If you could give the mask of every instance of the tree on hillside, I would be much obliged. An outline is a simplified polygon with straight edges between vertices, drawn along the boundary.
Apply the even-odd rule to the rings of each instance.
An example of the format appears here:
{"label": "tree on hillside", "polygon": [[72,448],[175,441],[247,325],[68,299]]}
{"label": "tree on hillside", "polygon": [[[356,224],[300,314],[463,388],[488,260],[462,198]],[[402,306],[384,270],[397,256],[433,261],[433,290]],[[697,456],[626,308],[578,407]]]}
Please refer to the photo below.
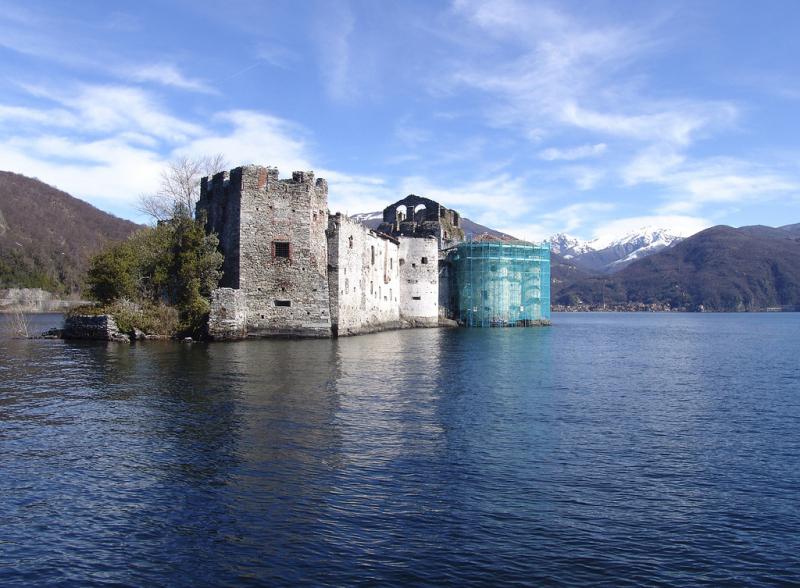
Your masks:
{"label": "tree on hillside", "polygon": [[157,221],[163,221],[174,218],[191,218],[200,192],[200,181],[202,177],[212,175],[229,168],[228,163],[222,154],[195,158],[181,157],[171,161],[162,173],[161,185],[156,193],[140,195],[137,209]]}

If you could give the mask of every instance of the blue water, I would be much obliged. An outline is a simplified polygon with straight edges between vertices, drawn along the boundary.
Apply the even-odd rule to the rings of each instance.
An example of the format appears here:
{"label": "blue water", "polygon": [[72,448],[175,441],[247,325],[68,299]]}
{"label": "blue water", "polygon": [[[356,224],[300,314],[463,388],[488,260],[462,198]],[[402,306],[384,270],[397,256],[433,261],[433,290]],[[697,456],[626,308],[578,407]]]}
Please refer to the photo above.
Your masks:
{"label": "blue water", "polygon": [[768,586],[800,584],[800,314],[695,315],[681,314],[557,314],[552,328],[400,331],[332,341],[263,341],[221,344],[152,343],[133,345],[0,339],[0,586],[450,585]]}

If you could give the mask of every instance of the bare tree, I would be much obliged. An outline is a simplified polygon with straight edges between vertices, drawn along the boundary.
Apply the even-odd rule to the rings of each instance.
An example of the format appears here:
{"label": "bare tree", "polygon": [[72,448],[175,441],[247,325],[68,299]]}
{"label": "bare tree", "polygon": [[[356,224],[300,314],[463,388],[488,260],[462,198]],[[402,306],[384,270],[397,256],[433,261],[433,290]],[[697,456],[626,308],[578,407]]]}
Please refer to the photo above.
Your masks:
{"label": "bare tree", "polygon": [[194,158],[181,157],[171,161],[162,173],[160,187],[156,193],[140,195],[137,209],[157,221],[161,221],[180,216],[192,216],[197,201],[200,193],[200,179],[205,176],[209,176],[228,168],[228,163],[222,153],[217,155]]}
{"label": "bare tree", "polygon": [[30,338],[30,322],[27,315],[20,309],[18,309],[13,312],[11,319],[11,329],[13,336],[23,338]]}

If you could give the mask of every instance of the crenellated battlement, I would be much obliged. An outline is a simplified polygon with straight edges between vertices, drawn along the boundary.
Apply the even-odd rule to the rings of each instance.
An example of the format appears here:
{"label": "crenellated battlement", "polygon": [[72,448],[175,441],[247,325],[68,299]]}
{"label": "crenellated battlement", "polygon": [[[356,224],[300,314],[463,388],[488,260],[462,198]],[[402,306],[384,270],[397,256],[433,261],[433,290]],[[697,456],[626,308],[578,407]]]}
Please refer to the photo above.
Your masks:
{"label": "crenellated battlement", "polygon": [[286,186],[301,185],[314,186],[318,196],[327,196],[328,190],[328,182],[323,178],[315,178],[314,171],[293,171],[290,179],[280,179],[278,167],[269,166],[248,165],[238,167],[228,171],[223,171],[201,179],[201,192],[197,210],[204,209],[210,205],[210,201],[216,199],[224,199],[232,192],[239,194],[243,188],[268,191],[271,185],[277,184]]}

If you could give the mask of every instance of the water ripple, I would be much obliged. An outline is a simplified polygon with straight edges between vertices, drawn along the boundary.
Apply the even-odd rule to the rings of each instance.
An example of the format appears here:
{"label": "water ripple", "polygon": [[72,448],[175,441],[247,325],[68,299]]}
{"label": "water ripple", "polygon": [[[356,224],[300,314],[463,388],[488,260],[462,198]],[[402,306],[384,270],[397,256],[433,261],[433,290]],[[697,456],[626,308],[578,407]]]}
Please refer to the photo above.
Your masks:
{"label": "water ripple", "polygon": [[800,482],[800,337],[800,314],[772,315],[558,315],[552,329],[405,331],[333,341],[271,341],[208,345],[70,343],[0,339],[0,585],[229,586],[267,585],[752,586],[792,585],[800,582],[800,510],[796,498]]}

